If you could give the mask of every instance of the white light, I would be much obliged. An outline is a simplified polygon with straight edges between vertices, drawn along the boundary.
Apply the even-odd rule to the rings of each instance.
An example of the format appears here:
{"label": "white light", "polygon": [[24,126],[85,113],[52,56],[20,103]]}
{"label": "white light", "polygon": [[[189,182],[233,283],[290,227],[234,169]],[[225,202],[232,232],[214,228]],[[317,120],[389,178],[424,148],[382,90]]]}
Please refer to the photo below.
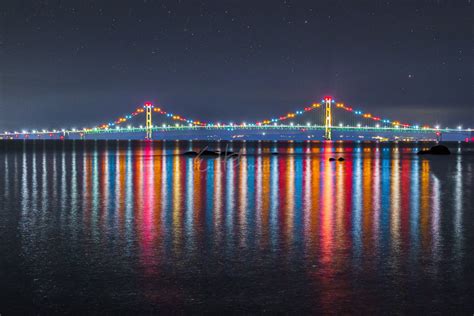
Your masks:
{"label": "white light", "polygon": [[441,127],[438,125],[436,125],[435,128],[438,129]]}
{"label": "white light", "polygon": [[76,132],[76,129],[74,128],[72,128],[72,132]]}
{"label": "white light", "polygon": [[458,129],[461,130],[462,128],[462,126],[458,126]]}
{"label": "white light", "polygon": [[166,127],[166,124],[162,124],[162,127]]}
{"label": "white light", "polygon": [[22,130],[22,134],[25,134],[28,133],[24,130]]}
{"label": "white light", "polygon": [[131,125],[128,125],[127,128],[130,129],[131,129]]}
{"label": "white light", "polygon": [[294,123],[292,122],[291,121],[290,126],[294,126]]}
{"label": "white light", "polygon": [[344,125],[341,123],[339,123],[339,127],[342,127]]}
{"label": "white light", "polygon": [[310,126],[310,123],[309,122],[305,125]]}
{"label": "white light", "polygon": [[143,125],[140,125],[140,129],[144,128],[143,127]]}
{"label": "white light", "polygon": [[381,126],[378,124],[376,124],[376,127],[379,128]]}
{"label": "white light", "polygon": [[359,123],[358,122],[357,127],[361,127],[361,124]]}

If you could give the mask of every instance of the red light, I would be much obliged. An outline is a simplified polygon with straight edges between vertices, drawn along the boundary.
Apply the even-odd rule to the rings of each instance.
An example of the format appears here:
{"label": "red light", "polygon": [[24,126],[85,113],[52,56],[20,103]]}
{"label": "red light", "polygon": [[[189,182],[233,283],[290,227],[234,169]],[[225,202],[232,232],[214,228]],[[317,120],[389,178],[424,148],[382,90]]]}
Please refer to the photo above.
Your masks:
{"label": "red light", "polygon": [[332,97],[331,96],[327,96],[323,99],[325,99],[325,101],[331,101],[332,99]]}

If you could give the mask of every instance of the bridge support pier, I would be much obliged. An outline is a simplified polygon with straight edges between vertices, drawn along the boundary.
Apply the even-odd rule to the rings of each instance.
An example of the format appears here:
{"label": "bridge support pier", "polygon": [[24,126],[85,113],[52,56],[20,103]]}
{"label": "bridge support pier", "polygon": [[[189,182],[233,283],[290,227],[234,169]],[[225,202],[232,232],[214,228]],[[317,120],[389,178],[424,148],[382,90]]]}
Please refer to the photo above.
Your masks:
{"label": "bridge support pier", "polygon": [[145,103],[146,121],[146,137],[144,137],[148,140],[151,140],[152,138],[152,126],[153,128],[152,121],[152,105],[149,103],[147,103],[146,105]]}
{"label": "bridge support pier", "polygon": [[332,111],[331,113],[332,98],[328,97],[324,97],[326,98],[324,99],[326,107],[325,112],[325,139],[327,140],[331,140],[332,138],[332,133],[331,129],[332,125]]}

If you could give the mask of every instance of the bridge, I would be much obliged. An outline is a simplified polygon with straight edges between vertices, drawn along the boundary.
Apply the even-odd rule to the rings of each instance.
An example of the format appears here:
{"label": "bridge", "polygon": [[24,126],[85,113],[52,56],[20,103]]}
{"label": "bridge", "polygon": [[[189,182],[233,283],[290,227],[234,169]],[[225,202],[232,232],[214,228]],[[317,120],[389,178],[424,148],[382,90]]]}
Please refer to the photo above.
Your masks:
{"label": "bridge", "polygon": [[332,97],[324,97],[320,103],[314,103],[296,111],[272,118],[253,122],[228,123],[208,122],[190,119],[167,111],[148,102],[138,107],[132,112],[122,116],[110,122],[93,127],[85,127],[80,129],[26,130],[0,132],[0,139],[144,139],[148,140],[157,139],[188,139],[211,140],[230,139],[253,140],[389,140],[415,141],[424,140],[430,141],[437,140],[474,141],[472,129],[459,126],[455,128],[442,128],[438,126],[410,124],[377,116],[335,101]]}

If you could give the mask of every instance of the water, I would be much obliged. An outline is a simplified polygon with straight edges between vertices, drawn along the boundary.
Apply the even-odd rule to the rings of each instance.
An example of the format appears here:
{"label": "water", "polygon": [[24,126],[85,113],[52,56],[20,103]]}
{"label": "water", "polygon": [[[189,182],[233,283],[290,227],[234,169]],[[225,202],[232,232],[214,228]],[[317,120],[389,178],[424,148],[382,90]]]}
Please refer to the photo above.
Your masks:
{"label": "water", "polygon": [[[232,311],[243,312],[381,313],[474,313],[473,197],[474,147],[469,144],[449,143],[454,154],[447,157],[419,157],[413,153],[431,144],[313,143],[236,142],[232,143],[166,142],[38,142],[0,142],[0,313],[103,312],[197,312]],[[240,157],[196,160],[178,154],[205,146],[242,153]],[[345,157],[345,162],[329,162],[328,157]]]}

